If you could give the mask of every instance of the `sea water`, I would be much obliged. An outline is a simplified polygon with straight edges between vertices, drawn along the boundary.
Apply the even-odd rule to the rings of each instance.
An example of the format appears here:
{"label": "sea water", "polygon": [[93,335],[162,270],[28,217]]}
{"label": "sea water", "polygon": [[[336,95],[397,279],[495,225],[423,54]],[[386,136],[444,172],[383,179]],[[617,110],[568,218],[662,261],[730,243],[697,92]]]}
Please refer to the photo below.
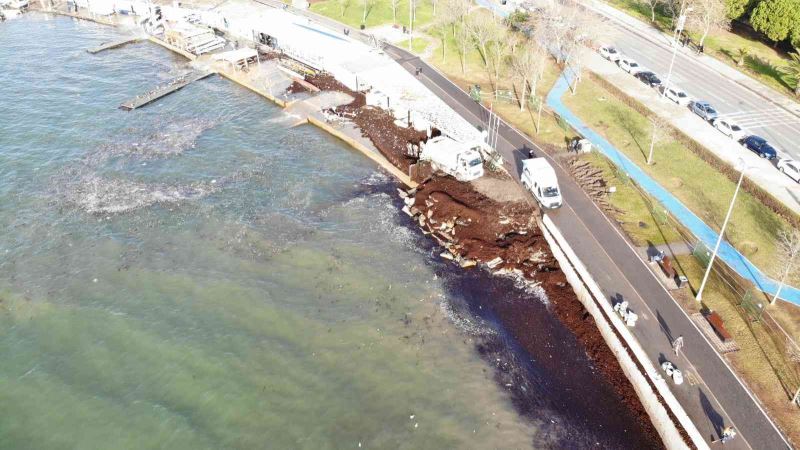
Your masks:
{"label": "sea water", "polygon": [[308,126],[289,128],[292,120],[265,100],[216,76],[203,80],[143,108],[127,113],[117,105],[190,70],[185,61],[156,46],[144,42],[90,56],[85,50],[123,36],[123,31],[71,19],[32,14],[0,24],[0,331],[0,448],[62,449],[375,448],[442,449],[617,446],[623,430],[599,430],[591,405],[579,403],[597,391],[614,401],[607,388],[585,383],[595,372],[580,348],[547,312],[546,299],[529,296],[539,307],[541,354],[525,354],[482,307],[507,295],[528,295],[480,273],[463,274],[435,258],[438,252],[399,211],[393,182],[364,157],[323,132]]}

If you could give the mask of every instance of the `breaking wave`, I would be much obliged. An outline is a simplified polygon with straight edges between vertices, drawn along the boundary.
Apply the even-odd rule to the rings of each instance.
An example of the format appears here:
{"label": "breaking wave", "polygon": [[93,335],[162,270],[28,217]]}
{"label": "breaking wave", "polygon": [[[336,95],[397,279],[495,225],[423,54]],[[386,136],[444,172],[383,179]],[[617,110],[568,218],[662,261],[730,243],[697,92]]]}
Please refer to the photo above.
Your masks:
{"label": "breaking wave", "polygon": [[63,186],[59,193],[61,200],[68,204],[72,204],[89,213],[94,214],[121,213],[156,204],[163,204],[176,203],[184,200],[204,197],[216,191],[219,187],[213,182],[200,182],[183,185],[151,184],[130,180],[106,178],[93,173],[81,176]]}
{"label": "breaking wave", "polygon": [[468,313],[463,313],[455,309],[453,302],[444,297],[444,295],[440,295],[439,307],[444,316],[455,326],[464,333],[474,337],[485,337],[497,335],[497,331],[491,326],[478,317]]}
{"label": "breaking wave", "polygon": [[203,198],[218,191],[229,184],[248,179],[263,171],[241,171],[232,175],[208,181],[194,182],[182,184],[149,183],[125,179],[104,177],[95,173],[76,168],[64,172],[56,181],[56,198],[61,202],[75,206],[91,214],[99,214],[122,213],[157,204],[171,204]]}
{"label": "breaking wave", "polygon": [[186,151],[195,147],[197,140],[205,131],[214,127],[223,119],[195,119],[176,121],[172,121],[157,132],[142,136],[136,136],[136,130],[128,130],[131,134],[128,139],[103,144],[86,155],[82,160],[86,165],[97,166],[112,158],[121,157],[130,157],[142,160],[149,160],[172,157],[180,155]]}

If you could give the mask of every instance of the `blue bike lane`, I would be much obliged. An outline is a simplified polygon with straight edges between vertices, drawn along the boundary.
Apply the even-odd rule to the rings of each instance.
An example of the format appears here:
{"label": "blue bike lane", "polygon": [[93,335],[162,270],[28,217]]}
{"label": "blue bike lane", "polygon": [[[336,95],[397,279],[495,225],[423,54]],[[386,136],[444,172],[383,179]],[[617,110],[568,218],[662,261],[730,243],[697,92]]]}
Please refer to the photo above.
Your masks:
{"label": "blue bike lane", "polygon": [[[720,236],[684,205],[666,189],[659,184],[599,134],[587,126],[563,103],[562,98],[569,88],[572,78],[565,70],[547,96],[547,104],[573,128],[587,139],[617,166],[626,173],[645,191],[654,198],[711,250]],[[723,261],[745,279],[750,281],[759,289],[770,295],[774,295],[779,286],[778,282],[768,277],[726,241],[722,240],[717,257]],[[786,284],[781,291],[780,298],[796,305],[800,306],[800,290]]]}

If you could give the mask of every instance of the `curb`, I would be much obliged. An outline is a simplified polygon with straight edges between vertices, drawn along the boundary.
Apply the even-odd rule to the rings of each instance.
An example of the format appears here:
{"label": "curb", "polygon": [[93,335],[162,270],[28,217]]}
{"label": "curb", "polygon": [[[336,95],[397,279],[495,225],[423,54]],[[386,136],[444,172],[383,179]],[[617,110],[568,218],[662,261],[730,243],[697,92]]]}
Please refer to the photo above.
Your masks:
{"label": "curb", "polygon": [[[585,3],[584,6],[601,16],[613,21],[620,25],[625,29],[635,34],[645,40],[666,49],[671,49],[670,46],[655,40],[638,29],[621,20],[605,14],[598,9]],[[729,79],[730,81],[763,99],[773,105],[799,118],[800,118],[800,111],[795,111],[776,100],[752,88],[738,79]],[[723,76],[717,69],[707,62],[700,58],[693,58],[694,61],[702,65],[710,70]],[[762,84],[766,89],[775,90],[770,87],[765,85],[759,81],[751,78],[748,74],[741,72],[743,76],[749,77],[755,83]],[[607,6],[623,14],[628,14],[607,3],[602,3]],[[692,57],[692,53],[680,52],[688,57]],[[784,95],[776,91],[775,95]],[[634,20],[639,20],[632,16],[629,16]],[[792,101],[788,96],[787,100]],[[800,103],[797,107],[800,108]]]}
{"label": "curb", "polygon": [[[666,382],[659,374],[636,339],[613,311],[597,285],[550,218],[546,214],[540,224],[545,238],[578,298],[594,319],[605,341],[615,355],[627,377],[631,383],[657,431],[668,449],[689,449],[677,427],[667,412],[668,407],[689,436],[694,447],[701,450],[709,448],[704,438],[670,390]],[[653,386],[664,401],[665,405],[659,400]],[[633,360],[634,356],[639,365]]]}

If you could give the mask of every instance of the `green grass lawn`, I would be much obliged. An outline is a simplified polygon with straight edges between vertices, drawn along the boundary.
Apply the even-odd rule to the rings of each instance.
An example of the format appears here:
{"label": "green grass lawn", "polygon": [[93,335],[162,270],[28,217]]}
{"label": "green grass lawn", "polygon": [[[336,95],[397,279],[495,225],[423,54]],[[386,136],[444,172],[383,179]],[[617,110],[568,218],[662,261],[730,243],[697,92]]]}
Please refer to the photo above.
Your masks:
{"label": "green grass lawn", "polygon": [[[704,44],[706,53],[747,74],[782,93],[794,98],[793,84],[786,80],[782,70],[789,60],[787,55],[753,37],[747,35],[745,31],[738,32],[722,30],[709,35]],[[651,15],[649,6],[637,0],[608,0],[609,4],[647,23],[651,23]],[[667,11],[662,8],[657,8],[655,26],[659,29],[671,34],[672,26],[672,21]],[[736,56],[741,47],[750,50],[743,66],[738,66]],[[690,33],[693,40],[698,41],[701,36],[697,33]]]}
{"label": "green grass lawn", "polygon": [[[361,25],[364,12],[365,1],[361,0],[326,0],[310,4],[310,10],[356,28]],[[387,0],[367,0],[367,9],[366,27],[370,27],[394,23],[409,26],[409,0],[400,0],[397,9],[396,21],[393,17],[391,2]],[[425,26],[433,20],[433,5],[430,0],[416,1],[416,8],[415,29]],[[342,15],[342,6],[344,6],[344,15]]]}
{"label": "green grass lawn", "polygon": [[[738,306],[741,294],[733,291],[716,274],[712,274],[704,291],[703,298],[703,305],[710,310],[716,311],[724,320],[725,326],[741,349],[725,356],[747,382],[748,386],[768,409],[771,417],[777,420],[779,424],[795,443],[800,439],[800,425],[797,420],[797,407],[789,405],[786,383],[793,385],[797,383],[796,372],[790,367],[791,363],[787,357],[773,341],[769,329],[762,322],[753,322]],[[704,269],[692,255],[676,257],[676,264],[681,272],[686,275],[692,288],[697,289],[703,277]],[[699,306],[693,297],[687,296],[680,302],[691,311],[699,310]]]}
{"label": "green grass lawn", "polygon": [[[779,91],[793,97],[793,85],[786,78],[783,71],[787,64],[787,56],[760,41],[750,39],[734,33],[724,31],[710,36],[706,39],[705,49],[707,53],[748,74]],[[742,67],[737,65],[737,53],[740,48],[746,48],[749,52]]]}
{"label": "green grass lawn", "polygon": [[617,170],[615,165],[602,155],[596,152],[580,156],[593,166],[603,171],[601,176],[609,185],[616,187],[616,192],[609,194],[608,200],[611,205],[623,211],[623,214],[615,214],[613,218],[620,223],[624,231],[637,246],[658,245],[666,243],[681,241],[681,236],[667,220],[667,216],[662,206],[647,200],[629,178]]}
{"label": "green grass lawn", "polygon": [[[431,42],[427,38],[414,37],[411,41],[411,49],[412,53],[417,54],[421,54],[427,49]],[[407,48],[407,41],[401,44],[405,48]]]}
{"label": "green grass lawn", "polygon": [[[649,120],[617,99],[589,78],[584,78],[575,95],[567,94],[564,99],[566,104],[591,127],[602,134],[629,158],[674,195],[712,228],[719,230],[735,187],[734,183],[671,137],[656,145],[653,166],[646,165],[646,154],[649,150],[651,127]],[[775,263],[776,244],[775,239],[780,230],[787,228],[788,224],[747,192],[740,192],[726,235],[729,241],[755,264],[768,273]]]}
{"label": "green grass lawn", "polygon": [[[523,112],[516,100],[496,100],[491,94],[495,89],[494,73],[484,64],[483,59],[474,45],[467,45],[465,57],[461,55],[463,51],[457,39],[460,35],[460,25],[455,25],[455,35],[451,26],[446,29],[443,42],[441,28],[428,28],[428,33],[436,40],[437,44],[428,61],[448,76],[448,78],[464,89],[476,84],[480,85],[483,93],[483,102],[487,107],[491,106],[504,120],[539,141],[563,147],[570,133],[561,128],[552,115],[543,110],[540,123],[541,129],[537,135],[536,124],[538,119],[536,110],[528,104]],[[549,92],[561,71],[552,59],[544,72],[543,78],[538,84],[536,95],[543,98]],[[516,87],[518,83],[506,68],[500,75],[496,88],[502,91],[510,91],[514,97],[517,92]],[[490,14],[484,10],[475,10],[472,14]],[[466,61],[462,69],[462,60]]]}

